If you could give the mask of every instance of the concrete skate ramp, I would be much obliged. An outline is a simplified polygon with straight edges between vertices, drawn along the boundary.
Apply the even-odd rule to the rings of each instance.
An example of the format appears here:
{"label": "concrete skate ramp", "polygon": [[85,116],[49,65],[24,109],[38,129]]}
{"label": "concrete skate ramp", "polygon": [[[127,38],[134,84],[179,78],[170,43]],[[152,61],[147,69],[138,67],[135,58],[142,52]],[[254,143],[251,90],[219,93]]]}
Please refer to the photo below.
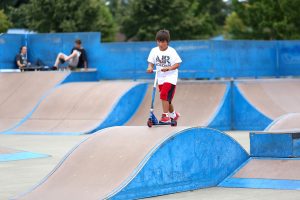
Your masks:
{"label": "concrete skate ramp", "polygon": [[151,128],[145,127],[124,126],[104,129],[92,135],[72,150],[50,174],[39,184],[31,190],[18,198],[16,199],[59,199],[91,199],[134,199],[190,190],[206,187],[215,186],[231,173],[239,166],[248,159],[248,155],[244,149],[229,136],[214,129],[202,128],[168,127],[155,127]]}
{"label": "concrete skate ramp", "polygon": [[300,174],[299,170],[300,164],[300,159],[285,158],[287,159],[273,158],[250,158],[233,176],[226,179],[219,186],[226,187],[251,188],[279,189],[300,190]]}
{"label": "concrete skate ramp", "polygon": [[[83,134],[92,132],[95,129],[103,122],[120,98],[125,93],[138,84],[134,82],[120,82],[104,81],[102,82],[72,83],[64,84],[59,87],[44,99],[38,107],[27,120],[13,131],[14,134]],[[117,118],[117,114],[113,117]]]}
{"label": "concrete skate ramp", "polygon": [[283,115],[290,113],[295,113],[300,112],[300,95],[299,91],[300,85],[300,79],[257,79],[255,80],[243,80],[235,82],[234,102],[235,106],[234,113],[234,119],[235,129],[247,130],[263,130],[275,119]]}
{"label": "concrete skate ramp", "polygon": [[31,159],[37,158],[41,158],[48,157],[48,155],[35,153],[23,151],[18,150],[0,146],[0,162],[4,162],[20,160]]}
{"label": "concrete skate ramp", "polygon": [[288,132],[286,131],[293,132],[300,132],[300,113],[291,113],[282,116],[275,120],[267,127],[265,131],[270,132]]}
{"label": "concrete skate ramp", "polygon": [[[204,82],[179,82],[176,88],[176,92],[175,97],[173,103],[176,109],[182,116],[179,120],[179,125],[186,126],[209,126],[214,119],[218,112],[222,106],[224,99],[226,98],[227,88],[228,87],[226,82],[210,82],[206,81]],[[144,99],[139,109],[136,113],[126,125],[131,126],[143,126],[146,124],[146,120],[149,116],[149,111],[151,102],[152,94],[152,86],[149,86],[148,90]],[[161,117],[162,111],[162,107],[158,91],[157,93],[154,108],[157,119]]]}
{"label": "concrete skate ramp", "polygon": [[58,84],[64,80],[68,73],[54,72],[28,72],[24,73],[0,73],[0,133],[14,126],[18,123],[30,113],[34,108],[39,101],[46,93],[48,91]]}
{"label": "concrete skate ramp", "polygon": [[273,79],[269,80],[262,80],[240,81],[238,84],[239,89],[250,103],[257,109],[265,115],[271,119],[275,119],[285,114],[290,113],[300,112],[300,94],[299,90],[300,86],[300,80],[294,79]]}

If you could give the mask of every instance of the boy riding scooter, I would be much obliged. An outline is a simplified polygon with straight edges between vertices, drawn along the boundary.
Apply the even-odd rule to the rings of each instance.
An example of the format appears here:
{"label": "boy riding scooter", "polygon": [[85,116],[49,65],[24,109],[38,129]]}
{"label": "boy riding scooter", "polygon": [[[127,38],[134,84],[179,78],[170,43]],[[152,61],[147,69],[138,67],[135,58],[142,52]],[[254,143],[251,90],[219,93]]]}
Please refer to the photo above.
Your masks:
{"label": "boy riding scooter", "polygon": [[163,113],[159,123],[163,124],[167,124],[173,121],[177,121],[180,116],[179,112],[176,112],[172,103],[172,100],[174,96],[178,77],[178,68],[182,61],[175,49],[169,46],[170,39],[170,35],[168,30],[159,30],[156,35],[157,47],[153,48],[150,53],[148,59],[148,64],[147,73],[153,73],[154,69],[154,65],[156,66],[158,83],[160,94],[160,98],[162,102]]}

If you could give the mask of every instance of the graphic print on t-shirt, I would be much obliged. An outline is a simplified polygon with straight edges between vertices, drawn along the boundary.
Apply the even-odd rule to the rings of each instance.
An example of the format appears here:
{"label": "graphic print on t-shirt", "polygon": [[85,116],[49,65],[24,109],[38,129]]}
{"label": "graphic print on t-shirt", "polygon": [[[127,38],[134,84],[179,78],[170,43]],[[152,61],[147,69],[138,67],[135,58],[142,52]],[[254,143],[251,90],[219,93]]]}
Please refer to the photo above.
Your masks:
{"label": "graphic print on t-shirt", "polygon": [[156,58],[156,66],[166,67],[170,67],[171,66],[170,57],[171,56],[165,56],[163,54],[161,60],[158,55]]}
{"label": "graphic print on t-shirt", "polygon": [[163,68],[166,67],[170,67],[177,63],[181,63],[182,61],[175,49],[169,46],[165,51],[161,51],[158,47],[156,47],[151,50],[147,60],[150,64],[151,63],[157,67],[155,68],[159,71],[158,74],[158,84],[160,85],[166,82],[176,85],[178,77],[178,71],[177,69],[164,72],[160,71],[162,67]]}

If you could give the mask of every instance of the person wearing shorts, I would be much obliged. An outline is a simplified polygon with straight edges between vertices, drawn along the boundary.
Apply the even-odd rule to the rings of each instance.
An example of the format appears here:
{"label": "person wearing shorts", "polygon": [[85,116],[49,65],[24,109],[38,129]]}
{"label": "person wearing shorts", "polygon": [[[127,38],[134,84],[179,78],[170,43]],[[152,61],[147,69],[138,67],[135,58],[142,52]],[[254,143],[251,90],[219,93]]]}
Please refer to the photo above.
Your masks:
{"label": "person wearing shorts", "polygon": [[68,64],[69,69],[73,69],[79,67],[81,68],[83,64],[84,66],[84,68],[87,69],[87,62],[86,53],[84,49],[81,45],[81,40],[77,39],[76,41],[75,39],[75,45],[73,49],[72,48],[71,53],[69,56],[63,53],[59,53],[56,59],[55,63],[53,67],[54,70],[58,70],[59,66],[59,64],[63,64],[63,63],[67,62]]}
{"label": "person wearing shorts", "polygon": [[163,113],[160,122],[165,123],[169,122],[171,120],[177,121],[180,116],[179,112],[176,112],[172,102],[175,93],[178,76],[178,68],[182,62],[181,58],[180,58],[175,49],[169,46],[170,38],[170,34],[168,30],[161,30],[157,32],[156,37],[157,47],[153,48],[150,53],[148,59],[148,64],[147,73],[153,73],[154,65],[158,71],[158,85],[160,93],[160,98],[162,102]]}

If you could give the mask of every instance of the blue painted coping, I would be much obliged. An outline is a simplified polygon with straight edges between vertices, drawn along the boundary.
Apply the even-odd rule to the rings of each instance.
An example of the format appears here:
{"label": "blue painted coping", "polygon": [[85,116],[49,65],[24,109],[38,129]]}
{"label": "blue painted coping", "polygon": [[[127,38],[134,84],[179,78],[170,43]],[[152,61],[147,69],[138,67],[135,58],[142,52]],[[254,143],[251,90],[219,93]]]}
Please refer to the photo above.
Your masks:
{"label": "blue painted coping", "polygon": [[192,128],[181,131],[157,146],[150,152],[128,179],[110,194],[106,198],[113,199],[135,199],[155,196],[215,186],[218,184],[244,162],[249,158],[248,154],[236,141],[229,136],[219,131],[208,128]]}
{"label": "blue painted coping", "polygon": [[251,156],[256,157],[277,157],[282,158],[295,157],[299,157],[300,155],[300,133],[269,133],[265,132],[267,133],[250,133],[250,151]]}
{"label": "blue painted coping", "polygon": [[49,132],[16,132],[12,131],[5,133],[7,134],[11,134],[34,135],[77,135],[88,134],[93,133],[101,129],[113,126],[117,126],[125,124],[134,114],[137,110],[142,102],[148,88],[148,84],[146,83],[140,83],[126,91],[123,94],[112,108],[112,109],[106,117],[104,121],[103,121],[98,125],[85,132],[53,132],[55,133]]}
{"label": "blue painted coping", "polygon": [[62,84],[66,83],[75,82],[85,82],[98,81],[97,75],[97,71],[96,70],[94,71],[88,71],[76,72],[72,72],[66,77],[62,83]]}
{"label": "blue painted coping", "polygon": [[231,116],[231,84],[232,83],[228,82],[226,84],[226,90],[224,94],[223,98],[213,117],[211,118],[209,124],[208,122],[208,127],[213,128],[220,130],[231,130],[231,121],[232,123]]}
{"label": "blue painted coping", "polygon": [[[281,180],[275,179],[265,179],[245,178],[233,178],[234,175],[239,171],[246,165],[248,164],[250,160],[255,159],[266,159],[266,158],[252,157],[251,157],[239,167],[229,176],[218,185],[219,187],[238,188],[245,188],[266,189],[270,189],[291,190],[300,190],[300,180],[287,180],[279,179]],[[297,160],[300,158],[267,158],[268,160]]]}
{"label": "blue painted coping", "polygon": [[49,157],[49,155],[36,153],[28,152],[15,152],[17,153],[1,154],[0,155],[0,162],[6,162],[11,161],[24,160],[29,159],[42,158]]}
{"label": "blue painted coping", "polygon": [[233,130],[264,130],[273,120],[269,118],[256,109],[246,98],[241,92],[238,87],[238,82],[234,82],[233,87],[233,106],[232,110],[233,114],[232,113],[233,121]]}

